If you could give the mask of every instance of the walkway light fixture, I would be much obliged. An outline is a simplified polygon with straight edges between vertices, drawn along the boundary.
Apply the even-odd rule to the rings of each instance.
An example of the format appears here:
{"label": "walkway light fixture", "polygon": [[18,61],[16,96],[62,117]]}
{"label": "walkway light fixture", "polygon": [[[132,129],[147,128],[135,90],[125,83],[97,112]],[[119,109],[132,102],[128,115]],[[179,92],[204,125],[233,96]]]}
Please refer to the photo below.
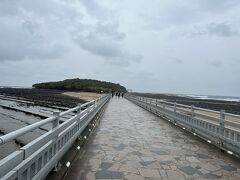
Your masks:
{"label": "walkway light fixture", "polygon": [[69,167],[71,163],[69,161],[66,163],[66,167]]}
{"label": "walkway light fixture", "polygon": [[233,155],[233,152],[228,150],[227,153],[231,155]]}
{"label": "walkway light fixture", "polygon": [[209,140],[206,141],[209,143],[211,143],[211,141]]}

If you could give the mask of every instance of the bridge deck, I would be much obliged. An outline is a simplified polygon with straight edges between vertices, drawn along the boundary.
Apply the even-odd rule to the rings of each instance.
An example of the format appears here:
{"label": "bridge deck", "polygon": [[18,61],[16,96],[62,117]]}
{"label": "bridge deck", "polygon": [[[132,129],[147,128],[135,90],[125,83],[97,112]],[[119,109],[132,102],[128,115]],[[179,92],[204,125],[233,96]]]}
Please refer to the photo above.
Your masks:
{"label": "bridge deck", "polygon": [[100,125],[95,133],[86,144],[84,154],[79,155],[69,171],[66,179],[135,179],[139,180],[144,179],[175,179],[179,180],[184,179],[240,179],[240,165],[239,161],[226,154],[221,153],[221,151],[202,141],[198,138],[151,114],[130,102],[124,99],[118,99],[114,98],[110,102],[104,114]]}

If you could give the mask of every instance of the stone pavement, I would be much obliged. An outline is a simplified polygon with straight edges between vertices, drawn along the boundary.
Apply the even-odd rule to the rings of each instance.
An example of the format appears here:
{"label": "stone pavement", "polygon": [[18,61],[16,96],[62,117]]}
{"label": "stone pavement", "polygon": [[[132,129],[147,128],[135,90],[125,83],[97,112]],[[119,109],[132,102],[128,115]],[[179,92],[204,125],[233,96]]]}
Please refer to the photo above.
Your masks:
{"label": "stone pavement", "polygon": [[150,179],[170,179],[174,180],[191,179],[240,179],[240,160],[221,152],[216,148],[187,132],[153,115],[130,102],[125,99],[118,99],[114,98],[110,102],[101,120],[100,125],[97,130],[89,140],[84,148],[84,152],[79,155],[71,167],[65,179],[76,179],[80,180],[89,179],[131,179],[135,180]]}

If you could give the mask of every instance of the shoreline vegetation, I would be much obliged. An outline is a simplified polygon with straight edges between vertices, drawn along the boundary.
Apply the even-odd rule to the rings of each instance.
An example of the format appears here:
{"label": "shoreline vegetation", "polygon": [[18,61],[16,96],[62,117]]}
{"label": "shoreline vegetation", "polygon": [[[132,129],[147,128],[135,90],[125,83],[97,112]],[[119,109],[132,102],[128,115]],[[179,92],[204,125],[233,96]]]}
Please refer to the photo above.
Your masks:
{"label": "shoreline vegetation", "polygon": [[118,91],[121,92],[127,92],[126,88],[123,86],[119,84],[103,81],[96,80],[90,79],[81,79],[78,78],[74,79],[67,79],[62,81],[50,82],[38,83],[33,85],[32,87],[38,89],[50,89],[66,91],[80,91],[85,92],[104,93],[109,93]]}
{"label": "shoreline vegetation", "polygon": [[45,106],[49,106],[70,107],[68,108],[74,107],[79,103],[85,103],[86,101],[90,101],[101,96],[105,93],[118,92],[127,92],[125,87],[118,84],[109,82],[101,81],[90,79],[81,79],[75,78],[77,79],[68,79],[61,81],[51,82],[37,83],[31,86],[34,88],[15,88],[17,87],[9,88],[11,87],[4,88],[0,88],[0,95],[10,96],[14,97],[21,98],[32,101],[34,105]]}
{"label": "shoreline vegetation", "polygon": [[229,113],[236,114],[240,115],[240,102],[232,101],[217,100],[207,99],[198,99],[190,97],[183,97],[175,95],[160,94],[150,93],[138,93],[134,92],[133,94],[139,96],[153,98],[162,99],[167,101],[174,102],[181,104],[188,105],[193,105],[197,107],[213,110],[219,111],[222,110]]}

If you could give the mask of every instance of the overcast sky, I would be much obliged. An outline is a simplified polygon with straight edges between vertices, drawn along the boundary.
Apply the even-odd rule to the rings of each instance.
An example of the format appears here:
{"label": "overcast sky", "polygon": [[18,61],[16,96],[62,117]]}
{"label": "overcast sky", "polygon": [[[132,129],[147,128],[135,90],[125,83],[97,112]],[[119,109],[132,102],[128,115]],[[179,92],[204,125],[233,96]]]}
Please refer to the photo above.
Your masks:
{"label": "overcast sky", "polygon": [[37,82],[62,80],[68,78],[90,78],[120,83],[130,89],[143,92],[176,93],[240,96],[240,0],[234,0],[110,0],[0,0],[0,85],[8,85],[29,86]]}

